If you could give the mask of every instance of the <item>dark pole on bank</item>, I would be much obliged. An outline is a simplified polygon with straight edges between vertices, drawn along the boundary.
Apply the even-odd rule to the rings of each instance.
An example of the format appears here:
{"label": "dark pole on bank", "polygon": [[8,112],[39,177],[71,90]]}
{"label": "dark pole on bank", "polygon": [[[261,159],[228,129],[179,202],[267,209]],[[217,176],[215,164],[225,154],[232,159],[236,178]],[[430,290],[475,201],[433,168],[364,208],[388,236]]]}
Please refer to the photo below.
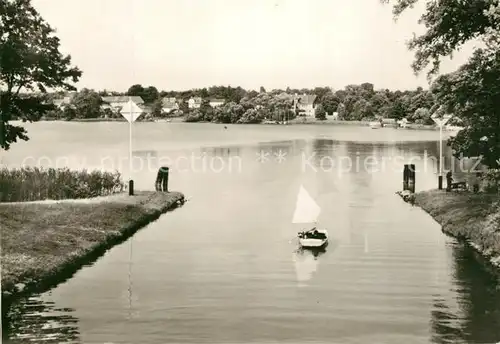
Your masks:
{"label": "dark pole on bank", "polygon": [[414,164],[406,164],[404,165],[403,176],[403,191],[409,190],[411,193],[415,193],[416,172]]}
{"label": "dark pole on bank", "polygon": [[168,192],[168,187],[169,171],[169,167],[161,167],[158,171],[156,180],[155,185],[155,190],[158,191]]}
{"label": "dark pole on bank", "polygon": [[129,184],[129,194],[130,196],[134,195],[133,168],[133,164],[132,143],[132,125],[135,120],[142,114],[143,110],[137,106],[130,96],[128,101],[120,110],[121,115],[129,122],[129,177],[130,175]]}
{"label": "dark pole on bank", "polygon": [[439,166],[438,185],[438,189],[442,191],[443,185],[443,174],[442,176],[443,168],[443,143],[442,145],[443,137],[443,126],[450,120],[452,116],[451,114],[447,114],[441,117],[439,114],[439,109],[443,109],[442,108],[441,106],[436,113],[431,116],[431,119],[433,119],[435,123],[439,126]]}

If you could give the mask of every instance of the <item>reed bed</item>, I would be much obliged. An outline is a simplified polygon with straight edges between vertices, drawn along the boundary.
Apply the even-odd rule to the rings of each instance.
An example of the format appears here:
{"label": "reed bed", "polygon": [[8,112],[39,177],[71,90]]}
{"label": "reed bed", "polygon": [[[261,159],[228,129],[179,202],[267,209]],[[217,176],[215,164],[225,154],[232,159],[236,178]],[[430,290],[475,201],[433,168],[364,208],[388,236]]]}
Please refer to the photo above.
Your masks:
{"label": "reed bed", "polygon": [[88,170],[76,171],[70,170],[66,168],[51,168],[25,167],[27,168],[11,169],[4,168],[0,169],[0,202],[21,202],[45,200],[79,199],[110,195],[123,191],[125,186],[122,180],[120,172],[86,171]]}

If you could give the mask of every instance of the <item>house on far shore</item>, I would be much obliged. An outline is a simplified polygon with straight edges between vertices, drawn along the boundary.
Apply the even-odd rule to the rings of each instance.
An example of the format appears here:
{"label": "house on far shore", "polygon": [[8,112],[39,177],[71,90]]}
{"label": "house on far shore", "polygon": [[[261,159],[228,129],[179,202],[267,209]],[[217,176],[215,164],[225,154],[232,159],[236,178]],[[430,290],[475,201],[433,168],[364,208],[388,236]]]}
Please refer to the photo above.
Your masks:
{"label": "house on far shore", "polygon": [[174,97],[164,97],[162,100],[162,112],[166,114],[179,110],[179,101]]}
{"label": "house on far shore", "polygon": [[102,108],[105,109],[111,109],[113,112],[118,113],[125,104],[131,100],[138,106],[141,107],[144,103],[143,99],[139,96],[105,96],[107,97],[102,97],[103,103]]}
{"label": "house on far shore", "polygon": [[398,121],[397,120],[398,125],[402,128],[408,128],[410,123],[406,118],[404,118],[402,119]]}
{"label": "house on far shore", "polygon": [[306,94],[300,95],[295,94],[294,97],[294,109],[298,109],[302,116],[310,117],[314,117],[315,113],[317,97],[316,95],[310,95]]}
{"label": "house on far shore", "polygon": [[333,120],[338,120],[339,118],[338,112],[332,112],[332,114],[331,115],[327,114],[327,117],[332,119]]}
{"label": "house on far shore", "polygon": [[189,109],[193,109],[200,108],[202,103],[202,98],[200,97],[191,97],[188,101],[188,107]]}
{"label": "house on far shore", "polygon": [[142,115],[139,120],[146,121],[153,121],[153,117],[152,112],[153,114],[153,108],[151,105],[141,104],[139,106],[143,111]]}
{"label": "house on far shore", "polygon": [[77,92],[72,92],[63,97],[58,97],[53,100],[53,104],[58,108],[61,110],[63,110],[70,104],[72,99],[76,93]]}
{"label": "house on far shore", "polygon": [[396,120],[397,119],[391,118],[381,118],[380,121],[383,127],[397,127],[399,126]]}
{"label": "house on far shore", "polygon": [[225,99],[223,99],[213,98],[209,100],[210,107],[211,106],[213,108],[220,106],[221,106],[225,103]]}

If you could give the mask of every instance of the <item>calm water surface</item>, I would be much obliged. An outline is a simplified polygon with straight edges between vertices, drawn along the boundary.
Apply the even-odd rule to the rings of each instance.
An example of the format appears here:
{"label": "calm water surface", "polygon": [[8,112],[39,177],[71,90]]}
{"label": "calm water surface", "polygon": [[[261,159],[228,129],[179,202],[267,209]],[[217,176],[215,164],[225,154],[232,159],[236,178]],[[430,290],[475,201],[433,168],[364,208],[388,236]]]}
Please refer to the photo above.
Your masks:
{"label": "calm water surface", "polygon": [[[421,210],[405,204],[394,193],[402,187],[401,164],[412,162],[417,165],[417,190],[436,187],[437,132],[330,126],[230,126],[163,123],[137,123],[134,127],[134,178],[137,189],[153,189],[156,170],[161,165],[171,165],[170,189],[184,192],[190,202],[139,231],[132,239],[110,250],[101,258],[49,292],[25,300],[12,310],[8,343],[71,343],[274,343],[494,343],[500,340],[500,294],[493,277],[474,260],[470,251],[444,236],[435,222]],[[119,169],[128,177],[128,125],[121,123],[39,123],[28,127],[32,141],[14,145],[1,162],[12,167],[20,164]],[[327,228],[333,239],[324,253],[297,252],[296,232],[302,228],[291,223],[300,184],[306,188],[322,209],[319,224]]]}

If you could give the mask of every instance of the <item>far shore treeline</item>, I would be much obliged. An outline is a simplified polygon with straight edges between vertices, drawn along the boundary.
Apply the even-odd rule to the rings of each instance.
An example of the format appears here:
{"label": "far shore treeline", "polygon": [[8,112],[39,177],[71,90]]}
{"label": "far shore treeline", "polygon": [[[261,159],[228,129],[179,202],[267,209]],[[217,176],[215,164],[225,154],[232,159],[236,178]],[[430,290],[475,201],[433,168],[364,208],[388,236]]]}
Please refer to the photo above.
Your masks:
{"label": "far shore treeline", "polygon": [[[358,85],[348,85],[339,91],[328,87],[317,87],[310,89],[274,89],[267,92],[263,86],[258,90],[247,90],[241,87],[219,86],[181,91],[160,91],[154,86],[133,85],[124,93],[84,89],[72,94],[66,107],[50,110],[42,118],[46,120],[57,119],[61,120],[111,118],[121,117],[118,113],[102,107],[103,97],[116,96],[140,96],[144,102],[145,113],[140,119],[147,120],[182,116],[186,122],[244,123],[260,123],[265,120],[279,121],[290,120],[303,115],[298,107],[294,107],[294,98],[298,98],[305,94],[314,97],[315,118],[321,120],[331,116],[341,120],[353,121],[372,120],[379,118],[390,118],[398,120],[405,118],[410,122],[418,124],[433,124],[431,116],[439,107],[439,103],[433,93],[420,87],[414,90],[394,91],[387,89],[376,89],[374,84],[368,82]],[[180,109],[167,113],[162,110],[163,100],[174,99]],[[61,92],[44,95],[49,103],[68,95]],[[188,100],[199,97],[201,104],[196,108],[189,108]],[[209,104],[211,99],[216,99],[224,101],[222,106],[213,107]]]}

